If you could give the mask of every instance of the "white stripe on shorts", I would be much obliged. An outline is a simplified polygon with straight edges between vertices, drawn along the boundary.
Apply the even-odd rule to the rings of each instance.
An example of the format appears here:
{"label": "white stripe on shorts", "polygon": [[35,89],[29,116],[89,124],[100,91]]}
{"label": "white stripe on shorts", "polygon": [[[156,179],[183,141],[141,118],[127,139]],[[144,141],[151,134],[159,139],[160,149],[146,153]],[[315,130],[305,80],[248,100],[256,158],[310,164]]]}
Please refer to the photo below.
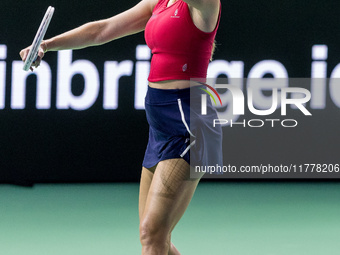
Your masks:
{"label": "white stripe on shorts", "polygon": [[185,155],[189,150],[195,143],[197,141],[194,140],[183,152],[183,153],[179,156],[183,158]]}
{"label": "white stripe on shorts", "polygon": [[[182,121],[185,126],[187,130],[190,135],[190,136],[195,137],[190,130],[186,121],[185,118],[184,112],[182,106],[181,99],[178,99],[178,104],[181,116]],[[197,141],[192,141],[194,142],[191,142],[189,146],[184,150],[180,156],[180,157],[184,157],[184,156],[190,149],[195,143]]]}
{"label": "white stripe on shorts", "polygon": [[181,115],[181,117],[182,121],[186,128],[189,134],[193,137],[195,137],[190,130],[185,119],[184,111],[183,110],[182,106],[181,99],[178,99],[178,104]]}

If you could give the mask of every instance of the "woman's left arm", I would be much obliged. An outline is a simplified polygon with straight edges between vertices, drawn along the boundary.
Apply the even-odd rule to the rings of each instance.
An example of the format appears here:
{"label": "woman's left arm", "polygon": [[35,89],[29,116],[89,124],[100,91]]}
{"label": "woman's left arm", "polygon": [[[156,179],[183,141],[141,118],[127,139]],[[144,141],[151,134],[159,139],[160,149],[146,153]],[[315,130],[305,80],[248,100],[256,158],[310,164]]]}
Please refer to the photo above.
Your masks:
{"label": "woman's left arm", "polygon": [[187,3],[191,12],[193,20],[196,26],[202,30],[206,32],[211,32],[215,27],[218,19],[220,8],[220,0],[182,0]]}
{"label": "woman's left arm", "polygon": [[182,0],[191,6],[197,9],[202,11],[203,12],[208,11],[206,12],[213,11],[217,8],[218,9],[220,4],[220,0]]}

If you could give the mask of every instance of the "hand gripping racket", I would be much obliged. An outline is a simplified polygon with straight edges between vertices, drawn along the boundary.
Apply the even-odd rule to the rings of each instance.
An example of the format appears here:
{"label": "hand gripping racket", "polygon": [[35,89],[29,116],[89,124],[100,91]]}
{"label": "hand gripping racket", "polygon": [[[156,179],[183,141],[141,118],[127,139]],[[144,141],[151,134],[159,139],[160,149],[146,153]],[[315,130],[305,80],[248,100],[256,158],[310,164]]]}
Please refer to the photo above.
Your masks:
{"label": "hand gripping racket", "polygon": [[32,64],[37,58],[40,45],[44,37],[54,12],[54,7],[50,6],[49,6],[45,14],[38,30],[36,34],[29,52],[25,62],[24,65],[23,70],[28,71],[30,68]]}

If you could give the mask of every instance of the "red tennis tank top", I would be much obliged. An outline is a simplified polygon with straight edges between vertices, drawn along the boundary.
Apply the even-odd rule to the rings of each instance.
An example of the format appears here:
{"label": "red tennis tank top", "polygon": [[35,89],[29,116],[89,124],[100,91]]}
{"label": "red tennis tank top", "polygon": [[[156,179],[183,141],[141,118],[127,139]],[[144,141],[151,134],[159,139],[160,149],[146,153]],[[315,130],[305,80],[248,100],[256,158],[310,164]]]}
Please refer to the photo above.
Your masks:
{"label": "red tennis tank top", "polygon": [[188,6],[184,1],[178,0],[171,6],[167,7],[168,0],[159,0],[154,9],[153,14],[146,25],[145,32],[145,40],[152,52],[152,56],[150,72],[148,80],[154,82],[168,80],[189,80],[192,78],[206,78],[208,66],[214,41],[219,23],[220,18],[220,14],[214,31],[207,33],[202,31],[196,27],[192,20]]}

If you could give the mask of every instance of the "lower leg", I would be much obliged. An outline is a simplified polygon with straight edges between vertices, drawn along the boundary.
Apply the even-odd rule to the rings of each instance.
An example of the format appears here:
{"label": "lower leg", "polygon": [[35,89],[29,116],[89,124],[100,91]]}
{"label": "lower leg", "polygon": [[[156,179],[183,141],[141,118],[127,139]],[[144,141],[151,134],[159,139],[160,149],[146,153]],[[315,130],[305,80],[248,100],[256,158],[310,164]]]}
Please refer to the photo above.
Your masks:
{"label": "lower leg", "polygon": [[176,248],[171,242],[170,235],[173,229],[184,213],[193,195],[199,180],[200,179],[190,180],[190,169],[188,164],[182,159],[173,159],[160,162],[153,176],[145,205],[141,218],[140,232],[141,236],[142,250],[142,255],[151,255],[155,254],[160,255],[180,255],[179,251]]}
{"label": "lower leg", "polygon": [[[139,199],[139,212],[140,220],[144,212],[145,205],[149,190],[152,181],[154,170],[155,172],[155,168],[156,167],[148,169],[144,168],[142,170],[142,174],[140,182]],[[169,242],[169,250],[168,255],[180,255],[180,253],[175,246],[171,241],[171,235],[169,235],[168,244]]]}
{"label": "lower leg", "polygon": [[158,243],[157,244],[143,245],[142,248],[142,255],[168,255],[169,246],[165,243],[162,244]]}
{"label": "lower leg", "polygon": [[164,234],[166,232],[165,230],[161,230],[161,228],[157,229],[156,226],[157,225],[152,222],[144,221],[140,227],[140,239],[142,246],[142,255],[168,255],[169,249],[170,251],[170,246],[169,239],[166,238]]}
{"label": "lower leg", "polygon": [[[163,233],[156,233],[156,232],[152,235],[145,234],[144,238],[142,234],[141,238],[142,246],[143,247],[142,254],[157,254],[176,255],[181,255],[180,253],[171,241],[171,234],[169,234],[167,240],[160,238],[162,234]],[[152,237],[153,236],[153,238],[149,238]]]}

